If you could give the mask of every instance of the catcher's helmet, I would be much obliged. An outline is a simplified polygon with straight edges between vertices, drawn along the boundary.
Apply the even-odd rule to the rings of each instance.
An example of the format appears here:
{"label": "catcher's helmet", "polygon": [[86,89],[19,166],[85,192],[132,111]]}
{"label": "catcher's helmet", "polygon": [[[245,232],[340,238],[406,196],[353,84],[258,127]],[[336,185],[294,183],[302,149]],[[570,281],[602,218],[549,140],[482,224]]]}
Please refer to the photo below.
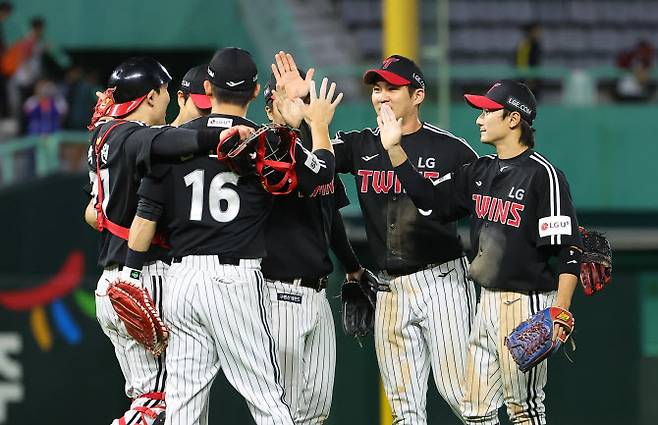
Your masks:
{"label": "catcher's helmet", "polygon": [[125,115],[137,108],[152,89],[157,89],[170,82],[172,78],[164,66],[154,59],[149,57],[134,57],[120,64],[112,73],[108,81],[108,87],[113,98],[113,105],[109,108],[108,115],[114,117],[120,117]]}

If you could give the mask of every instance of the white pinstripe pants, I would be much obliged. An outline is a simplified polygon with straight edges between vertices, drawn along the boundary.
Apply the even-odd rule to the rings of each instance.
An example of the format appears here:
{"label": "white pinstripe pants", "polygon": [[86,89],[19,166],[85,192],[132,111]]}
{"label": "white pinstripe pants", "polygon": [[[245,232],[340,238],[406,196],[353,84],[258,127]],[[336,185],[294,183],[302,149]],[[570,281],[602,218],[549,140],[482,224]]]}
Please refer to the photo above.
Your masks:
{"label": "white pinstripe pants", "polygon": [[271,306],[273,333],[278,346],[279,362],[282,372],[284,386],[296,424],[322,424],[329,417],[334,383],[336,355],[336,341],[335,328],[332,313],[324,290],[318,292],[313,289],[288,284],[278,281],[266,280]]}
{"label": "white pinstripe pants", "polygon": [[504,344],[504,339],[515,327],[538,311],[553,305],[556,295],[556,291],[542,293],[534,292],[527,293],[495,291],[482,288],[481,297],[473,330],[469,343],[466,378],[464,384],[465,398],[462,406],[463,414],[469,424],[495,425],[499,423],[497,412],[499,407],[504,403],[511,422],[515,424],[546,424],[544,401],[545,395],[543,389],[547,380],[547,361],[542,362],[526,374],[520,371]]}
{"label": "white pinstripe pants", "polygon": [[220,368],[230,383],[245,399],[257,425],[292,425],[293,421],[281,384],[275,343],[269,328],[269,316],[264,293],[264,280],[260,271],[260,260],[242,260],[238,266],[220,264],[216,255],[183,257],[182,262],[171,265],[164,305],[165,319],[171,331],[166,360],[169,373],[167,381],[167,410],[166,425],[208,425],[209,390]]}
{"label": "white pinstripe pants", "polygon": [[385,391],[393,412],[393,424],[427,425],[426,400],[429,374],[431,367],[438,391],[457,416],[461,418],[459,406],[463,396],[461,384],[464,375],[468,337],[475,312],[476,295],[474,285],[467,277],[468,263],[466,258],[461,258],[409,275],[386,279],[390,283],[391,292],[379,292],[375,317],[375,346]]}
{"label": "white pinstripe pants", "polygon": [[[161,403],[157,400],[141,399],[140,395],[152,392],[164,392],[167,373],[165,367],[164,354],[156,358],[128,334],[124,324],[117,315],[106,294],[110,282],[120,275],[119,267],[115,266],[104,270],[98,282],[95,294],[97,319],[103,331],[109,338],[114,346],[116,356],[125,379],[125,392],[128,398],[134,399],[130,409],[124,415],[127,425],[133,425],[141,416],[132,408],[138,406],[153,407]],[[162,294],[165,286],[165,275],[169,266],[165,262],[157,261],[145,266],[142,271],[142,281],[153,299],[156,306],[162,316]],[[145,417],[150,423],[152,419]]]}

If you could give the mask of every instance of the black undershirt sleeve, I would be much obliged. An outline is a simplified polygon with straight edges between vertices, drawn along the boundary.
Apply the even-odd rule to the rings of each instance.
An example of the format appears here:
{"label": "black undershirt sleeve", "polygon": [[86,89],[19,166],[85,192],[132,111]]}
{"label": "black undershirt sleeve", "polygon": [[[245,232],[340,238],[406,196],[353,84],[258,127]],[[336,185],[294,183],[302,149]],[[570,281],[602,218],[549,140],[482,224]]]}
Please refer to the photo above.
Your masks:
{"label": "black undershirt sleeve", "polygon": [[358,271],[361,267],[350,243],[347,237],[342,217],[339,211],[334,211],[333,218],[330,245],[337,258],[338,258],[347,273],[352,273]]}
{"label": "black undershirt sleeve", "polygon": [[173,128],[159,134],[154,140],[151,147],[152,154],[165,157],[178,157],[193,154],[203,154],[216,149],[221,131],[221,129],[211,129],[193,130],[181,128]]}

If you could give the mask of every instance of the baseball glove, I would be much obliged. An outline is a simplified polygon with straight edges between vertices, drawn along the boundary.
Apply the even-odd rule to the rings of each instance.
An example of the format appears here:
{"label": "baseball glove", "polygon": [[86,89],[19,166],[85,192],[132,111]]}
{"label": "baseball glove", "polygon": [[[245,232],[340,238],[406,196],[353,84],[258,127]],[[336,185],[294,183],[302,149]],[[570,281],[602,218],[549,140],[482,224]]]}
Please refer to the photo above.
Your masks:
{"label": "baseball glove", "polygon": [[[568,339],[575,325],[574,316],[568,311],[558,307],[549,307],[537,313],[514,329],[505,339],[505,344],[522,372],[527,372],[560,348]],[[567,329],[564,336],[560,335],[553,341],[554,324],[560,323]]]}
{"label": "baseball glove", "polygon": [[162,354],[166,347],[169,335],[169,330],[158,314],[151,297],[138,280],[140,271],[132,270],[137,273],[129,278],[120,277],[110,284],[107,294],[115,311],[124,324],[129,334],[155,356]]}
{"label": "baseball glove", "polygon": [[239,176],[244,176],[255,173],[256,146],[253,142],[251,137],[245,140],[241,140],[238,128],[234,128],[225,135],[220,141],[217,147],[217,156],[220,161],[224,161],[231,170]]}
{"label": "baseball glove", "polygon": [[377,277],[368,269],[365,269],[359,281],[355,280],[346,279],[342,286],[341,295],[343,307],[342,321],[345,334],[352,336],[366,336],[374,328],[374,319],[377,295],[377,291],[390,291],[387,285],[381,283]]}
{"label": "baseball glove", "polygon": [[585,294],[589,296],[604,289],[611,281],[612,263],[612,250],[609,242],[602,233],[595,231],[587,230],[582,227],[578,227],[583,241],[584,250],[581,262],[580,279]]}

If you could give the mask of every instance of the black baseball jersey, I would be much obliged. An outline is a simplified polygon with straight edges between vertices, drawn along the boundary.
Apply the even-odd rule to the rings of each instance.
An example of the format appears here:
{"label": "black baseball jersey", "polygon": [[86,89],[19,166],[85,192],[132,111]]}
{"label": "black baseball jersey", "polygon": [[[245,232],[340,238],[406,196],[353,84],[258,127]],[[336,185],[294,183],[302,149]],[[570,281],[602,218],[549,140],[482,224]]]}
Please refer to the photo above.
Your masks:
{"label": "black baseball jersey", "polygon": [[[267,257],[263,260],[261,267],[265,277],[274,280],[291,280],[297,278],[318,278],[328,275],[333,268],[329,255],[329,246],[333,216],[338,211],[336,210],[350,204],[339,176],[325,173],[313,173],[305,163],[312,162],[305,159],[303,163],[297,162],[296,169],[298,173],[298,189],[288,195],[275,197],[273,206],[266,228]],[[301,128],[301,145],[305,148],[312,149],[312,141],[310,129],[304,122]],[[328,171],[334,172],[335,164],[334,155],[330,153],[325,162],[329,163]]]}
{"label": "black baseball jersey", "polygon": [[[142,176],[149,171],[151,164],[151,150],[154,142],[175,143],[177,140],[171,140],[173,135],[181,136],[181,132],[171,132],[172,127],[149,127],[142,123],[131,121],[123,121],[120,125],[113,128],[107,137],[101,151],[100,171],[104,194],[103,211],[109,220],[121,226],[129,228],[136,212],[138,199],[137,192]],[[127,241],[115,236],[105,229],[100,235],[98,265],[105,267],[115,264],[124,264],[127,250]],[[105,133],[120,121],[111,121],[97,127],[92,133],[88,152],[89,182],[85,189],[95,200],[98,193],[98,181],[96,171],[96,158],[94,146]],[[154,245],[148,253],[147,262],[166,257],[166,251]],[[189,132],[188,137],[196,139],[196,132]]]}
{"label": "black baseball jersey", "polygon": [[[175,256],[219,254],[235,258],[260,258],[266,255],[264,236],[265,223],[272,207],[272,195],[265,191],[258,177],[254,175],[239,177],[213,155],[183,158],[176,164],[158,164],[151,175],[143,180],[139,195],[164,205],[164,213],[159,222],[163,224],[172,248],[171,255]],[[311,186],[314,178],[326,178],[324,174],[333,173],[333,156],[328,150],[316,155],[305,150],[300,144],[296,149],[301,191],[306,181]],[[257,128],[256,124],[244,118],[228,115],[212,114],[186,123],[182,127],[195,129],[212,128],[228,128],[235,125],[244,125]]]}
{"label": "black baseball jersey", "polygon": [[[463,256],[463,247],[457,232],[456,223],[441,223],[432,219],[432,210],[418,210],[404,191],[389,158],[380,141],[378,128],[373,130],[368,128],[361,131],[337,132],[336,139],[332,141],[336,157],[336,171],[355,175],[360,204],[364,215],[368,242],[378,268],[388,271],[393,274],[406,274],[411,270],[419,270],[428,264],[445,262]],[[433,179],[445,175],[465,163],[471,162],[477,158],[477,154],[465,141],[442,129],[423,123],[418,131],[402,137],[401,143],[410,159],[426,178]]]}
{"label": "black baseball jersey", "polygon": [[557,277],[547,262],[563,246],[582,247],[577,219],[565,175],[540,154],[530,149],[514,158],[502,160],[495,155],[487,155],[435,181],[434,186],[423,179],[408,160],[395,169],[408,193],[419,207],[433,209],[433,218],[451,221],[470,214],[472,218],[471,231],[471,242],[476,254],[469,271],[470,277],[482,286],[493,289],[527,291],[533,290],[548,291],[557,289]]}
{"label": "black baseball jersey", "polygon": [[300,190],[285,196],[276,196],[266,230],[267,256],[261,264],[264,277],[274,280],[291,280],[295,278],[319,278],[330,274],[333,268],[329,253],[329,247],[333,217],[337,210],[350,203],[340,178],[336,175],[329,183],[319,185],[309,194],[305,195]]}

